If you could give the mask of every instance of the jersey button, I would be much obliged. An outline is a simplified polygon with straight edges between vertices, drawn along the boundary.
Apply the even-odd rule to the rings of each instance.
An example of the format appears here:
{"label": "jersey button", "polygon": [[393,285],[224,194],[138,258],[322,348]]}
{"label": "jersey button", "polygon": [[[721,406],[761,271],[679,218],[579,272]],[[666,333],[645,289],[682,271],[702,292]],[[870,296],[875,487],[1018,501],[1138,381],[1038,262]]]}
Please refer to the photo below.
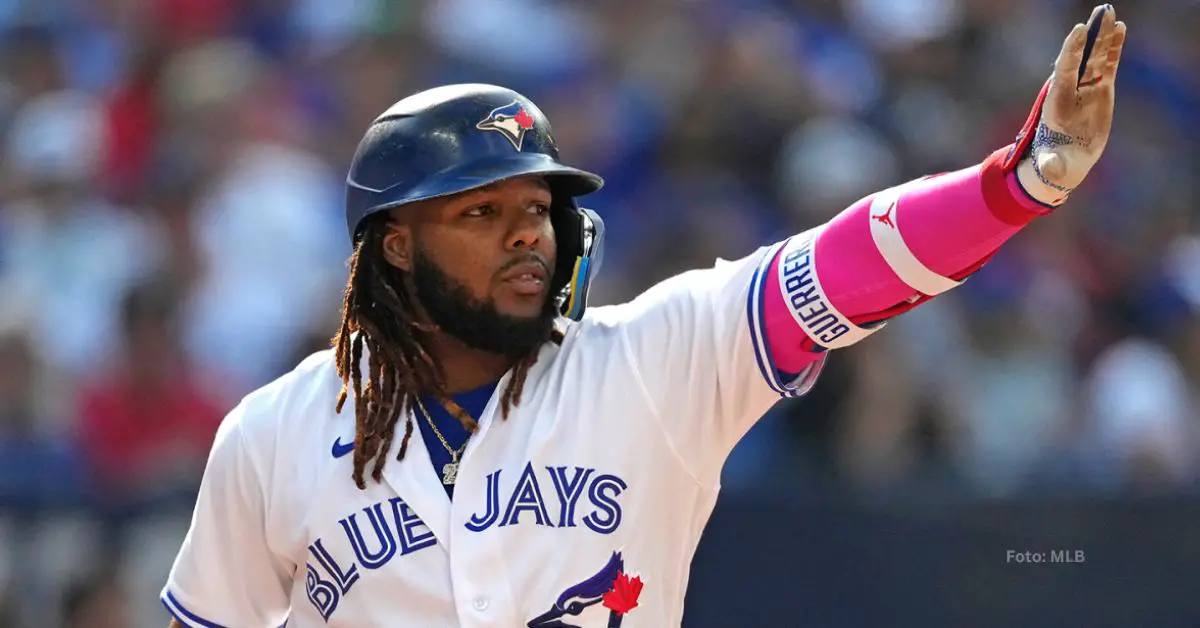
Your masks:
{"label": "jersey button", "polygon": [[473,606],[475,610],[479,611],[483,611],[487,609],[489,602],[487,598],[482,596],[478,596],[473,601]]}

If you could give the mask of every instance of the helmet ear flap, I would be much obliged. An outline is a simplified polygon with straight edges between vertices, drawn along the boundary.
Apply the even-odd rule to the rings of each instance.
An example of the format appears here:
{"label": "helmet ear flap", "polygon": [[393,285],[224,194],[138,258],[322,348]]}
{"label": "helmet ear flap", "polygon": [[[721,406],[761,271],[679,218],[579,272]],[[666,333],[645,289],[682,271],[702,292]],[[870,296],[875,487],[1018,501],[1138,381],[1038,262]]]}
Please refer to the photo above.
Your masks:
{"label": "helmet ear flap", "polygon": [[603,221],[597,213],[589,209],[579,208],[572,199],[564,203],[557,203],[552,207],[551,220],[555,231],[557,243],[557,261],[551,285],[551,293],[557,301],[560,313],[566,317],[577,321],[581,319],[586,308],[591,279],[598,272],[602,258],[604,227]]}

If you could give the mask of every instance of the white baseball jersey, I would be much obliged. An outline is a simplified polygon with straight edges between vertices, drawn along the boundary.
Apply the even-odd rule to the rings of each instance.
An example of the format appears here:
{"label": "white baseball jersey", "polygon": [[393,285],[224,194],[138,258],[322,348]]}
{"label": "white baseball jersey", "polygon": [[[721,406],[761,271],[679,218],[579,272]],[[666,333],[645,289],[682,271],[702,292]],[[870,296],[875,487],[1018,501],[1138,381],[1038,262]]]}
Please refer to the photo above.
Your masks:
{"label": "white baseball jersey", "polygon": [[161,596],[165,605],[184,625],[196,627],[471,627],[663,628],[680,625],[691,560],[718,495],[720,470],[736,442],[782,395],[802,395],[816,380],[823,358],[790,383],[771,368],[760,314],[762,281],[779,243],[739,260],[669,278],[627,304],[589,309],[583,320],[569,325],[562,345],[545,345],[526,382],[521,403],[502,421],[498,401],[508,377],[501,381],[461,459],[453,501],[448,498],[420,438],[412,438],[405,459],[396,461],[400,438],[395,439],[380,481],[360,490],[352,483],[352,456],[335,457],[339,446],[354,440],[353,410],[333,413],[340,385],[331,351],[316,353],[282,378],[247,396],[224,420],[212,451],[191,526]]}

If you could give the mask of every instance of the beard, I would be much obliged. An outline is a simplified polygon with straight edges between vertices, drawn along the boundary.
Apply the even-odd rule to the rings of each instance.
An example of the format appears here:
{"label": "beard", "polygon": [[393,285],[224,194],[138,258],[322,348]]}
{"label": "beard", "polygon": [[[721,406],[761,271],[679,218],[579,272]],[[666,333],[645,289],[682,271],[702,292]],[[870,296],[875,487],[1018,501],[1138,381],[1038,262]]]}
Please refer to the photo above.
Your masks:
{"label": "beard", "polygon": [[412,275],[416,296],[433,323],[443,331],[472,348],[495,354],[516,357],[526,354],[550,340],[558,313],[553,293],[548,292],[542,311],[535,317],[515,317],[500,313],[493,299],[481,300],[473,297],[465,285],[446,274],[425,253],[422,247],[418,245],[414,247]]}

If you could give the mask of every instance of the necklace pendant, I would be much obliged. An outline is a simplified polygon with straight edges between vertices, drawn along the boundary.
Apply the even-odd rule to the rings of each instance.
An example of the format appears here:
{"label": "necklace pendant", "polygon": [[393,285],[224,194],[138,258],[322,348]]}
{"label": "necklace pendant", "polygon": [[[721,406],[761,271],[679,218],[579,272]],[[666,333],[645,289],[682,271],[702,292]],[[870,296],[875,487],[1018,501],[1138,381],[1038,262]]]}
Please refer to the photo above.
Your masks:
{"label": "necklace pendant", "polygon": [[444,465],[442,469],[443,474],[442,481],[445,486],[454,485],[456,481],[458,469],[458,461],[453,461]]}

